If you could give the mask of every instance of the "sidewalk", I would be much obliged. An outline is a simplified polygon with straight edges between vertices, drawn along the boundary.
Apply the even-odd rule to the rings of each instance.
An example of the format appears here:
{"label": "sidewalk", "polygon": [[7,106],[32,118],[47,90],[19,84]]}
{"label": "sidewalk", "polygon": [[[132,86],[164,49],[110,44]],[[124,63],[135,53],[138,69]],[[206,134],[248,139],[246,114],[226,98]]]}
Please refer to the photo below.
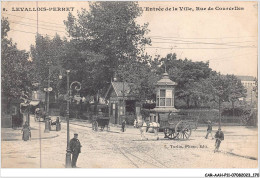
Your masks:
{"label": "sidewalk", "polygon": [[[45,139],[49,139],[54,138],[59,136],[59,132],[55,131],[51,131],[48,133],[44,133],[45,124],[44,122],[40,122],[34,121],[34,117],[31,117],[30,120],[31,136],[31,140]],[[16,129],[8,128],[1,128],[1,141],[15,141],[22,140],[22,134],[21,129],[22,129],[21,127]]]}

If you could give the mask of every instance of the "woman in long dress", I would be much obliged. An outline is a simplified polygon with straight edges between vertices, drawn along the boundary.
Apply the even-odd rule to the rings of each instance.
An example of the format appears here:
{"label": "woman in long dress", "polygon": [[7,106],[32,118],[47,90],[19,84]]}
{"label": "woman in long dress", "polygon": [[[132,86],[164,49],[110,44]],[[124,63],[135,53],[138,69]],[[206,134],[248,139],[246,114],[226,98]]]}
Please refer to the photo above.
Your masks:
{"label": "woman in long dress", "polygon": [[23,124],[22,132],[23,134],[22,139],[25,141],[29,140],[31,136],[31,133],[30,128],[27,121],[26,121],[24,125]]}

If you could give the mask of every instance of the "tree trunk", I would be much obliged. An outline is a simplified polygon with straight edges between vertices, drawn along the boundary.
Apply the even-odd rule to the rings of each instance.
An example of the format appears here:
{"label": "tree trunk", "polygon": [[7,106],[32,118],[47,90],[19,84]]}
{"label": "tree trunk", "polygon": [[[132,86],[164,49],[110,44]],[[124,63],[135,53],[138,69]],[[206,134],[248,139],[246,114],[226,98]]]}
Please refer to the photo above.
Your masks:
{"label": "tree trunk", "polygon": [[219,128],[221,128],[221,102],[219,98]]}
{"label": "tree trunk", "polygon": [[94,115],[97,115],[97,106],[98,104],[97,97],[94,97]]}
{"label": "tree trunk", "polygon": [[232,101],[232,115],[234,118],[234,101]]}

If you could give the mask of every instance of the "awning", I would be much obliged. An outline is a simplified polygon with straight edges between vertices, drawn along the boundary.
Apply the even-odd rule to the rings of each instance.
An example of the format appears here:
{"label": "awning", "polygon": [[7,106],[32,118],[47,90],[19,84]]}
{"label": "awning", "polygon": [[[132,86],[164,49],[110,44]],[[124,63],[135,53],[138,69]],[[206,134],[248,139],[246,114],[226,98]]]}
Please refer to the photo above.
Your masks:
{"label": "awning", "polygon": [[36,106],[41,102],[39,101],[30,101],[29,105],[30,104],[32,106]]}

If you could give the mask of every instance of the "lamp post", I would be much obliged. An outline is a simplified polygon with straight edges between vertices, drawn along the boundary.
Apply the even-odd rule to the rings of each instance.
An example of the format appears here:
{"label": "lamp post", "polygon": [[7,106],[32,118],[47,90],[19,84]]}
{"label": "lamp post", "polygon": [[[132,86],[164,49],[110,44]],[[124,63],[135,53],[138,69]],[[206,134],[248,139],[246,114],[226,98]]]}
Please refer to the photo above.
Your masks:
{"label": "lamp post", "polygon": [[69,79],[69,74],[70,70],[66,70],[67,76],[67,107],[66,112],[67,128],[67,142],[66,157],[66,168],[70,168],[71,166],[71,153],[70,146],[69,141],[70,143],[69,130],[69,110],[70,94]]}
{"label": "lamp post", "polygon": [[65,162],[66,168],[71,168],[71,157],[70,142],[69,125],[69,117],[70,113],[69,112],[70,103],[72,91],[72,87],[75,83],[76,84],[79,86],[75,86],[75,90],[78,92],[81,88],[81,84],[82,83],[75,81],[70,84],[69,83],[69,74],[70,70],[66,70],[67,76],[67,107],[66,112],[67,128],[67,141],[66,158],[66,164]]}
{"label": "lamp post", "polygon": [[47,133],[50,131],[49,124],[49,92],[53,90],[52,89],[50,86],[50,77],[51,73],[50,68],[49,66],[48,81],[48,87],[46,88],[44,88],[44,90],[47,94],[47,99],[46,104],[47,102],[46,107],[46,115],[45,128],[44,132]]}

